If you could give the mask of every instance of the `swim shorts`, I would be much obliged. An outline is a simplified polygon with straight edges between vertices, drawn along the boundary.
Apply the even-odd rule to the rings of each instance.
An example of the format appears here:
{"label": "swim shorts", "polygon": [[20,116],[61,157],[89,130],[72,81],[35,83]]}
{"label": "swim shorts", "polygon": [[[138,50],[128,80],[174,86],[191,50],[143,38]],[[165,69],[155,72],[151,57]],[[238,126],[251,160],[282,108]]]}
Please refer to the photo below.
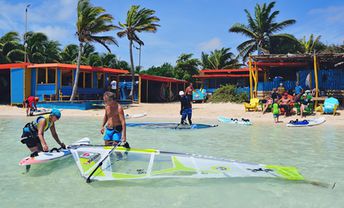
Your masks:
{"label": "swim shorts", "polygon": [[120,125],[114,128],[110,128],[106,127],[106,129],[105,134],[103,139],[106,141],[114,141],[118,142],[122,140],[121,139],[122,126]]}

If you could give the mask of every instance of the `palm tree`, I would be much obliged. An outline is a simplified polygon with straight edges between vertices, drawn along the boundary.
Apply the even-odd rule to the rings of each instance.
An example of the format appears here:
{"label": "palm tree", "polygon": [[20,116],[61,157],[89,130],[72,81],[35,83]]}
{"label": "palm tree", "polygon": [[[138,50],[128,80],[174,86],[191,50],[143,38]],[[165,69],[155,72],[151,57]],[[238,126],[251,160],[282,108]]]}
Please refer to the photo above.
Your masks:
{"label": "palm tree", "polygon": [[66,46],[65,47],[61,53],[60,54],[61,58],[63,63],[74,64],[77,62],[78,50],[78,45],[74,44],[70,44]]}
{"label": "palm tree", "polygon": [[16,32],[8,32],[0,38],[0,63],[11,63],[23,61],[24,54],[25,54],[23,45],[21,44],[20,43],[20,37],[18,33]]}
{"label": "palm tree", "polygon": [[53,41],[48,39],[47,35],[43,33],[28,32],[27,34],[26,32],[27,52],[29,61],[35,63],[44,63],[59,62],[61,61],[61,57],[60,52],[61,54],[60,43],[57,41]]}
{"label": "palm tree", "polygon": [[246,59],[248,55],[254,51],[258,50],[258,54],[261,50],[264,52],[269,53],[271,47],[270,42],[274,39],[279,38],[288,39],[294,41],[298,41],[292,35],[284,33],[285,34],[274,34],[279,31],[280,31],[284,28],[295,23],[296,21],[292,19],[287,20],[280,22],[276,22],[276,18],[280,11],[272,11],[273,7],[274,7],[276,2],[272,2],[267,5],[265,3],[262,5],[256,4],[254,13],[253,18],[247,9],[244,10],[247,16],[248,21],[248,25],[246,25],[239,23],[234,24],[229,30],[229,32],[240,33],[248,37],[248,40],[240,44],[237,48],[243,58]]}
{"label": "palm tree", "polygon": [[321,43],[319,41],[321,37],[320,35],[318,36],[314,39],[314,35],[312,34],[311,34],[308,41],[307,42],[305,35],[299,42],[301,46],[302,50],[301,52],[304,53],[312,53],[317,45],[317,44]]}
{"label": "palm tree", "polygon": [[201,59],[201,64],[203,68],[208,69],[220,69],[237,68],[241,66],[238,61],[237,59],[231,51],[230,53],[230,48],[221,48],[223,49],[211,51],[210,55],[209,55],[202,52]]}
{"label": "palm tree", "polygon": [[176,66],[174,70],[174,77],[178,78],[176,79],[181,79],[189,81],[193,81],[194,79],[191,77],[199,73],[198,66],[200,65],[200,61],[198,59],[194,58],[192,58],[193,54],[181,54],[178,58],[176,62]]}
{"label": "palm tree", "polygon": [[137,33],[146,32],[151,32],[155,33],[160,25],[156,23],[160,21],[159,17],[153,16],[156,11],[144,8],[140,9],[140,6],[134,4],[127,13],[126,23],[119,23],[121,31],[116,34],[121,38],[126,36],[129,41],[130,60],[131,66],[132,85],[130,95],[129,95],[134,101],[134,94],[135,74],[135,70],[133,58],[133,46],[134,42],[138,43],[141,47],[145,43],[138,37]]}
{"label": "palm tree", "polygon": [[100,58],[101,58],[102,65],[105,67],[113,68],[117,68],[118,66],[118,61],[116,55],[111,53],[107,53],[105,54],[101,54]]}
{"label": "palm tree", "polygon": [[118,28],[118,27],[112,24],[114,18],[109,14],[105,14],[106,10],[101,7],[95,7],[91,5],[89,0],[79,0],[77,8],[77,24],[76,22],[77,30],[77,35],[79,42],[79,48],[77,62],[77,67],[76,74],[74,82],[72,94],[70,100],[71,101],[73,100],[76,94],[78,83],[79,74],[80,68],[80,63],[83,47],[85,43],[95,42],[99,43],[105,47],[109,52],[110,50],[107,45],[112,43],[118,45],[114,37],[103,35],[97,35],[100,33],[111,31]]}

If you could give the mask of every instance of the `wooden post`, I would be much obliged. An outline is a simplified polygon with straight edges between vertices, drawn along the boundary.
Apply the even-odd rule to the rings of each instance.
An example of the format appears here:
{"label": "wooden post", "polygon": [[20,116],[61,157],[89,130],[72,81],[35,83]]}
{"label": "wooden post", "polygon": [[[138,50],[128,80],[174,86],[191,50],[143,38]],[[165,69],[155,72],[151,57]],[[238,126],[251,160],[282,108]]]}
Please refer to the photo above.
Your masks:
{"label": "wooden post", "polygon": [[256,65],[256,64],[255,62],[255,67],[254,68],[255,74],[253,75],[255,75],[254,79],[255,83],[254,82],[255,86],[254,90],[255,92],[255,98],[259,96],[257,96],[258,94],[258,88],[257,90],[258,86],[258,69]]}
{"label": "wooden post", "polygon": [[138,82],[139,80],[138,85],[138,102],[140,105],[141,101],[141,88],[142,90],[141,85],[142,84],[141,80],[142,82],[141,77],[139,74],[139,78]]}
{"label": "wooden post", "polygon": [[[314,52],[314,69],[315,85],[315,98],[317,98],[318,98],[318,68],[316,55]],[[317,99],[315,101],[315,107],[317,107],[318,101]]]}
{"label": "wooden post", "polygon": [[172,88],[171,90],[172,86],[172,82],[170,82],[169,85],[169,101],[173,100],[171,99],[172,95]]}
{"label": "wooden post", "polygon": [[146,81],[146,101],[148,104],[148,90],[149,84],[148,86],[149,82],[148,84],[148,78]]}
{"label": "wooden post", "polygon": [[253,91],[252,76],[252,65],[251,56],[249,56],[249,77],[250,91],[250,99],[254,98],[253,97]]}

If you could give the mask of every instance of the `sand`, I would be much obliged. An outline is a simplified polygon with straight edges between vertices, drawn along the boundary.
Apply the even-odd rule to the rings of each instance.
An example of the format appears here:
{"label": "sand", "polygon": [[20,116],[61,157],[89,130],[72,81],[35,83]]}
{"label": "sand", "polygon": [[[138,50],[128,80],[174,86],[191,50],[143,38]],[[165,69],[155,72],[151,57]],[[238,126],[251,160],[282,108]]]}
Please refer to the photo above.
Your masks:
{"label": "sand", "polygon": [[[217,117],[220,115],[233,118],[246,118],[251,120],[255,124],[270,122],[273,125],[273,118],[271,113],[267,113],[263,115],[261,111],[255,112],[245,112],[243,104],[224,103],[195,103],[193,106],[193,122],[196,123],[202,122],[217,123]],[[180,118],[179,112],[180,110],[180,103],[176,102],[177,103],[164,103],[148,104],[144,103],[140,104],[131,104],[128,109],[124,109],[126,114],[136,114],[147,113],[146,117],[134,120],[136,121],[152,120],[170,122],[179,122]],[[76,110],[64,109],[62,113],[62,117],[78,117],[76,116],[92,117],[96,116],[101,118],[104,114],[104,109],[80,110]],[[4,105],[0,105],[0,116],[25,116],[26,114],[25,109],[13,106]],[[316,115],[311,116],[307,116],[307,118],[314,118],[322,116],[326,117],[326,125],[340,125],[344,126],[344,118],[342,110],[338,110],[340,115],[332,116],[334,115],[320,115],[320,113],[316,113]],[[284,124],[289,122],[290,120],[298,118],[300,121],[301,117],[295,115],[288,117],[280,116],[280,119]]]}

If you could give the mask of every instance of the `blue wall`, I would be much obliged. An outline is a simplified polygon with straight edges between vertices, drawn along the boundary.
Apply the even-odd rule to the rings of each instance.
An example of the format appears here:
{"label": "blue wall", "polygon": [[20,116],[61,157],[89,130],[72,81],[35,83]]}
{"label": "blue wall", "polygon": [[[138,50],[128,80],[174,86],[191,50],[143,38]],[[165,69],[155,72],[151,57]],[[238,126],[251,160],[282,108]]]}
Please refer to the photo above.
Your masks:
{"label": "blue wall", "polygon": [[[344,71],[339,69],[330,69],[326,70],[319,70],[318,73],[318,77],[319,89],[322,90],[343,90],[344,88]],[[296,81],[288,81],[290,80],[284,81],[286,80],[276,78],[272,81],[268,82],[259,82],[258,85],[258,91],[270,91],[274,88],[277,88],[281,82],[283,83],[286,90],[294,90]],[[304,89],[309,89],[309,88],[306,84],[306,79],[308,74],[311,73],[311,88],[315,88],[314,71],[315,70],[300,70],[299,73],[300,77],[299,78],[299,82],[300,86]]]}
{"label": "blue wall", "polygon": [[36,96],[40,98],[40,100],[43,100],[43,95],[51,95],[56,94],[56,88],[55,84],[38,84],[36,87]]}
{"label": "blue wall", "polygon": [[[41,100],[43,100],[43,95],[51,95],[58,94],[60,89],[62,93],[64,95],[71,95],[72,91],[72,86],[61,86],[61,69],[57,69],[57,83],[55,84],[37,84],[36,77],[37,70],[32,68],[31,73],[31,78],[32,76],[31,83],[31,94],[40,97]],[[93,71],[93,88],[78,88],[78,90],[79,98],[84,99],[94,99],[99,96],[97,95],[101,95],[106,91],[102,88],[97,88],[98,81],[97,78],[97,73]],[[105,78],[109,75],[105,74]]]}
{"label": "blue wall", "polygon": [[20,104],[23,102],[24,98],[24,70],[23,68],[19,68],[17,69],[11,69],[11,73],[10,71],[11,77],[11,104]]}

